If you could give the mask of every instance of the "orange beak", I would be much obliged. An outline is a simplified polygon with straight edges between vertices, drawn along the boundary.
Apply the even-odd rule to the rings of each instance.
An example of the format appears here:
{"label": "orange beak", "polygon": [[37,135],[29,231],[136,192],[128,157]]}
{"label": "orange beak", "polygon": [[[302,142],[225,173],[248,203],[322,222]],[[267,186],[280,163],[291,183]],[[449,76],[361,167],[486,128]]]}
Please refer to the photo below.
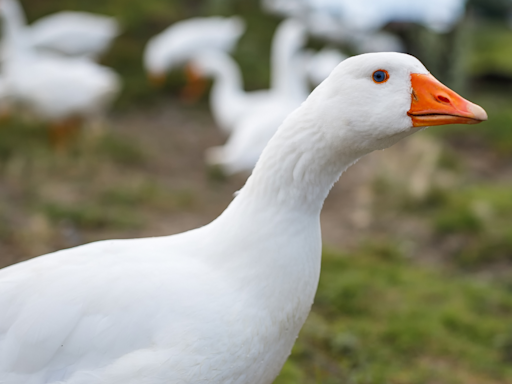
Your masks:
{"label": "orange beak", "polygon": [[411,108],[408,113],[412,120],[414,127],[421,127],[452,124],[476,124],[488,119],[487,114],[484,109],[477,105],[468,101],[441,83],[430,74],[411,74],[412,95]]}

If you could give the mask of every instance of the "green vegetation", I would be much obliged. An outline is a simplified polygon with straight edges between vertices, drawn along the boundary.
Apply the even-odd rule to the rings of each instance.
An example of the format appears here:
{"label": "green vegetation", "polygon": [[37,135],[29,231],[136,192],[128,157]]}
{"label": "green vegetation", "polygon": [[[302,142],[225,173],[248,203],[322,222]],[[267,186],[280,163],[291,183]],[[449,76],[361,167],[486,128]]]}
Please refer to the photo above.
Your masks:
{"label": "green vegetation", "polygon": [[[121,136],[111,133],[104,126],[102,131],[96,132],[87,128],[78,130],[67,139],[64,158],[68,161],[84,159],[95,159],[95,161],[107,161],[129,166],[143,165],[147,156],[142,148],[136,143]],[[50,131],[48,126],[37,122],[27,121],[23,119],[13,118],[0,122],[0,162],[5,164],[14,159],[22,158],[28,161],[58,161],[59,150],[52,141]]]}
{"label": "green vegetation", "polygon": [[458,244],[452,251],[452,256],[456,262],[465,267],[475,267],[500,262],[512,262],[512,228],[510,220],[512,216],[512,185],[507,184],[503,185],[497,184],[492,185],[482,184],[463,187],[459,189],[447,190],[433,190],[421,204],[415,206],[417,212],[429,220],[439,242],[448,241],[452,239],[459,239]]}
{"label": "green vegetation", "polygon": [[139,205],[144,205],[145,207],[154,209],[175,210],[192,209],[196,203],[196,199],[193,192],[186,190],[177,190],[179,191],[168,190],[154,182],[144,182],[136,185],[124,185],[110,188],[102,192],[98,198],[98,201],[106,206],[113,206],[129,208]]}
{"label": "green vegetation", "polygon": [[511,353],[512,339],[512,296],[506,287],[435,269],[419,267],[399,256],[400,252],[391,246],[375,246],[358,251],[350,256],[328,251],[324,253],[322,274],[315,304],[290,358],[276,384],[326,383],[397,383],[412,384],[435,383],[512,383]]}
{"label": "green vegetation", "polygon": [[503,23],[498,23],[489,21],[485,23],[474,24],[471,29],[471,35],[472,49],[469,54],[468,59],[468,64],[469,74],[474,76],[489,73],[507,75],[512,76],[512,49],[509,48],[512,46],[512,31]]}
{"label": "green vegetation", "polygon": [[110,227],[119,228],[125,228],[140,227],[142,222],[128,209],[123,210],[95,204],[60,204],[55,202],[53,203],[47,203],[41,207],[41,212],[52,222],[57,224],[61,222],[68,222],[80,228],[91,229],[102,229]]}

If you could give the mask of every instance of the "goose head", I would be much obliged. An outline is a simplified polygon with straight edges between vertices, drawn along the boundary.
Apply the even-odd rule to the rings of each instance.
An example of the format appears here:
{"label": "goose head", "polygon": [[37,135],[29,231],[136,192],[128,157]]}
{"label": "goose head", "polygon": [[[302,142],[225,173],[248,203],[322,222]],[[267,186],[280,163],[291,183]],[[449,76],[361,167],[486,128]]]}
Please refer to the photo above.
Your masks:
{"label": "goose head", "polygon": [[410,55],[398,53],[371,53],[352,57],[339,64],[330,75],[311,95],[305,104],[310,115],[314,115],[321,133],[328,142],[343,144],[343,150],[363,154],[388,147],[403,138],[428,126],[451,124],[474,124],[487,120],[487,114],[481,107],[465,99],[435,79],[418,59]]}

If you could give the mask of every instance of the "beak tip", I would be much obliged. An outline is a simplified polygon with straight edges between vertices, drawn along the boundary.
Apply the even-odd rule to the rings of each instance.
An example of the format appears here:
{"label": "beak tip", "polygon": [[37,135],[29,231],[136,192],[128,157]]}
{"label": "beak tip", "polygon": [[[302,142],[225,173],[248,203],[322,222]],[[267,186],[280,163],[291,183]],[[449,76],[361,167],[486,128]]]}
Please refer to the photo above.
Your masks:
{"label": "beak tip", "polygon": [[488,116],[485,110],[481,107],[475,104],[472,104],[470,110],[476,120],[481,121],[486,121],[488,120]]}

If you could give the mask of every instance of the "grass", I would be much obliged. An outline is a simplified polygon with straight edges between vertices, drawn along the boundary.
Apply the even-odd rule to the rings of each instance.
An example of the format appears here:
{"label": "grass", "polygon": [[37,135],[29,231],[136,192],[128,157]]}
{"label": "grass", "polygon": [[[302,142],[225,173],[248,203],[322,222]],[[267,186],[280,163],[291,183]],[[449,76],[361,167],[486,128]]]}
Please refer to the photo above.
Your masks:
{"label": "grass", "polygon": [[120,209],[115,207],[103,206],[96,204],[64,204],[56,202],[50,203],[47,202],[38,209],[55,225],[63,222],[67,222],[81,229],[93,229],[118,228],[136,228],[142,225],[140,218],[128,209]]}
{"label": "grass", "polygon": [[387,245],[384,251],[366,247],[351,256],[328,251],[324,253],[321,280],[312,313],[301,333],[292,354],[275,384],[380,383],[405,383],[409,384],[438,383],[512,383],[511,353],[512,349],[512,297],[508,288],[488,282],[479,282],[463,276],[417,266],[398,256],[400,252]]}
{"label": "grass", "polygon": [[[143,149],[135,142],[118,135],[111,133],[106,126],[104,132],[92,133],[86,128],[82,129],[75,137],[71,138],[61,159],[90,159],[94,158],[99,161],[113,162],[122,165],[132,166],[143,165],[147,157]],[[0,123],[0,163],[5,164],[15,158],[23,158],[29,160],[59,160],[59,151],[52,145],[47,125],[36,122],[27,122],[19,118],[13,118]]]}
{"label": "grass", "polygon": [[196,196],[192,191],[184,190],[170,190],[162,186],[155,182],[147,181],[140,183],[123,185],[109,188],[101,192],[97,199],[98,202],[107,206],[114,206],[127,208],[131,208],[135,206],[145,206],[146,208],[153,209],[173,211],[187,209],[192,209],[196,204]]}
{"label": "grass", "polygon": [[426,200],[425,210],[421,214],[428,217],[439,240],[457,236],[462,240],[459,247],[453,253],[454,260],[461,265],[468,267],[482,266],[491,263],[512,261],[512,226],[509,221],[512,214],[512,185],[506,184],[495,184],[491,185],[483,184],[467,186],[460,189],[440,191],[435,189]]}
{"label": "grass", "polygon": [[482,75],[487,73],[500,74],[512,76],[512,47],[512,30],[503,22],[494,22],[488,21],[473,24],[471,34],[472,48],[469,55],[467,64],[470,75],[475,76]]}

